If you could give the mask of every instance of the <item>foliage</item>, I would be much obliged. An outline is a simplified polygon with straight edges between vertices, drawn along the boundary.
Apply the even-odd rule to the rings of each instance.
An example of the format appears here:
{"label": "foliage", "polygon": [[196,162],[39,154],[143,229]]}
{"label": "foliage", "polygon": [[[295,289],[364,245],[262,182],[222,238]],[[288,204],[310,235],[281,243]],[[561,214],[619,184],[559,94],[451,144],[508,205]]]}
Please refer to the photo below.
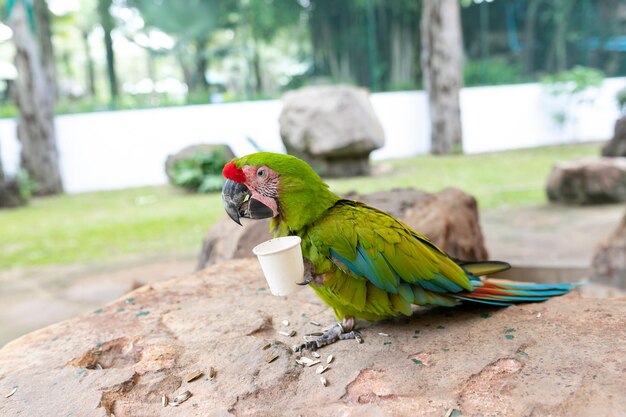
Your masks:
{"label": "foliage", "polygon": [[596,92],[603,82],[604,74],[599,70],[592,68],[577,66],[570,70],[564,71],[551,75],[544,76],[541,81],[546,92],[554,96],[561,101],[559,109],[552,114],[554,122],[562,128],[567,123],[574,118],[569,114],[569,110],[573,104],[594,103],[596,96]]}
{"label": "foliage", "polygon": [[626,87],[624,87],[617,92],[616,97],[619,107],[622,112],[626,111]]}
{"label": "foliage", "polygon": [[494,57],[484,61],[476,59],[466,61],[464,65],[464,85],[467,86],[511,84],[520,83],[531,81],[528,76],[523,74],[523,69],[519,63],[509,62],[505,57]]}
{"label": "foliage", "polygon": [[24,200],[28,201],[39,188],[37,182],[30,177],[28,173],[25,169],[21,169],[17,172],[16,179],[19,187],[20,197]]}
{"label": "foliage", "polygon": [[602,71],[588,67],[576,66],[570,70],[564,71],[551,75],[544,76],[541,81],[548,93],[557,96],[563,96],[576,98],[577,103],[586,100],[583,94],[591,89],[600,87],[604,78]]}
{"label": "foliage", "polygon": [[[195,254],[205,233],[224,213],[219,194],[197,194],[181,193],[170,187],[147,187],[122,190],[32,199],[29,206],[5,212],[0,217],[0,269],[14,267],[102,260],[127,254],[150,254],[157,255],[168,252]],[[361,194],[399,187],[412,187],[432,192],[452,185],[476,196],[481,210],[510,205],[546,204],[545,180],[553,164],[557,161],[599,154],[599,144],[528,149],[468,156],[449,156],[443,157],[421,156],[404,159],[376,162],[374,169],[385,173],[370,177],[334,180],[330,182],[332,190],[341,193],[356,190]]]}
{"label": "foliage", "polygon": [[197,152],[190,157],[175,161],[171,169],[172,180],[175,185],[180,186],[188,190],[204,193],[215,191],[220,191],[223,185],[222,169],[228,160],[224,152],[221,148],[216,148],[210,151]]}

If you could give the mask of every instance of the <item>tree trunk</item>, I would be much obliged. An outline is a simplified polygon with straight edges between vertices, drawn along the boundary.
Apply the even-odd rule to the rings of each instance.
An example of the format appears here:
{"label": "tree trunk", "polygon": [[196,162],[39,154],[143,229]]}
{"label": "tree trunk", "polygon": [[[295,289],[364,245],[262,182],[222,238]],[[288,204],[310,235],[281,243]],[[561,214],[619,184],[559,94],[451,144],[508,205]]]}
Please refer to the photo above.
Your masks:
{"label": "tree trunk", "polygon": [[92,56],[88,38],[89,34],[86,30],[81,32],[82,37],[85,57],[86,73],[86,83],[90,96],[94,97],[96,96],[95,75],[94,62]]}
{"label": "tree trunk", "polygon": [[111,101],[114,106],[118,97],[118,84],[115,66],[115,58],[113,49],[113,45],[111,33],[114,28],[114,24],[112,16],[110,14],[110,8],[113,0],[98,0],[98,9],[100,20],[104,33],[104,40],[106,53],[107,69]]}
{"label": "tree trunk", "polygon": [[52,43],[52,34],[50,24],[50,12],[46,0],[35,0],[33,3],[33,9],[36,21],[37,35],[41,55],[41,59],[45,75],[48,83],[54,87],[53,91],[55,95],[55,101],[58,94],[58,87],[56,83],[57,82],[54,51]]}
{"label": "tree trunk", "polygon": [[460,18],[460,8],[458,0],[422,0],[421,32],[422,44],[421,61],[425,87],[428,94],[431,125],[431,153],[438,154],[462,153],[462,131],[460,113],[459,93],[462,86],[462,59],[463,51]]}
{"label": "tree trunk", "polygon": [[530,75],[534,72],[535,38],[535,24],[541,0],[530,0],[527,10],[526,15],[524,31],[524,45],[523,60],[525,64],[525,74]]}
{"label": "tree trunk", "polygon": [[17,1],[14,6],[9,17],[9,24],[13,31],[13,40],[16,50],[15,62],[18,72],[18,76],[15,86],[15,94],[17,105],[20,111],[17,130],[18,138],[21,143],[21,165],[38,185],[37,195],[45,195],[59,193],[63,191],[58,162],[54,125],[54,104],[55,96],[54,85],[49,82],[47,75],[52,72],[44,70],[36,38],[31,29],[23,1]]}

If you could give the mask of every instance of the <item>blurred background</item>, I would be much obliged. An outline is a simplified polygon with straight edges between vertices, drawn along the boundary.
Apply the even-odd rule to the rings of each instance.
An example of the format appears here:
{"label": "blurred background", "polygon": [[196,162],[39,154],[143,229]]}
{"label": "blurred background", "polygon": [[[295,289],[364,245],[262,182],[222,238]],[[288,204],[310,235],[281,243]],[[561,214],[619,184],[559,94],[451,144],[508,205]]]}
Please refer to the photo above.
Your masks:
{"label": "blurred background", "polygon": [[[187,0],[0,0],[0,341],[0,345],[41,326],[96,309],[136,287],[189,272],[208,263],[205,235],[224,216],[220,201],[221,167],[229,158],[260,150],[295,153],[322,169],[329,160],[340,164],[325,175],[335,192],[364,194],[408,186],[433,194],[453,185],[476,199],[486,246],[491,258],[505,258],[532,274],[578,279],[592,276],[597,249],[619,224],[626,195],[626,121],[618,129],[626,99],[626,0],[442,0]],[[367,168],[346,172],[339,152],[314,155],[294,138],[293,124],[315,130],[290,114],[315,108],[316,103],[347,124],[373,119],[369,144],[356,150]],[[352,107],[365,100],[373,118],[357,119],[339,112],[345,96]],[[599,168],[609,172],[593,178]],[[574,171],[573,180],[561,173]]]}

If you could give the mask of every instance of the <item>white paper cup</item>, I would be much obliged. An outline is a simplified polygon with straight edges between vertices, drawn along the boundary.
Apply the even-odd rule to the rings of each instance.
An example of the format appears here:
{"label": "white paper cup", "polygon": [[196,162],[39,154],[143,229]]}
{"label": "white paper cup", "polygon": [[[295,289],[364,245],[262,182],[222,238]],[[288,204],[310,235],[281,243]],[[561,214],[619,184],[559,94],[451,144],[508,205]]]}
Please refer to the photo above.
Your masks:
{"label": "white paper cup", "polygon": [[300,244],[301,240],[299,236],[287,236],[269,240],[260,244],[253,248],[253,253],[257,256],[270,289],[273,295],[282,296],[290,294],[300,287],[297,283],[303,281],[304,266]]}

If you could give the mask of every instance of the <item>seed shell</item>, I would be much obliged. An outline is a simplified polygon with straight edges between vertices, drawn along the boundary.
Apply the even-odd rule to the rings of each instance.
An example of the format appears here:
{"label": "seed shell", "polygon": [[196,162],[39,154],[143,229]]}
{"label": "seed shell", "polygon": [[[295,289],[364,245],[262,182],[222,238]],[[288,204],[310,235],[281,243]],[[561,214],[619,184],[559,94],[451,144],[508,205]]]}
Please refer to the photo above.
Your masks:
{"label": "seed shell", "polygon": [[326,387],[328,383],[326,378],[323,376],[321,376],[320,379],[321,382],[324,387]]}
{"label": "seed shell", "polygon": [[296,335],[296,331],[295,330],[291,330],[290,332],[281,331],[278,333],[286,337],[292,337]]}
{"label": "seed shell", "polygon": [[214,368],[212,367],[210,367],[209,370],[209,377],[210,379],[214,379],[216,376],[216,372]]}
{"label": "seed shell", "polygon": [[318,322],[314,321],[310,321],[310,324],[316,326],[320,326],[322,325]]}
{"label": "seed shell", "polygon": [[192,395],[190,391],[184,391],[184,392],[175,397],[173,401],[169,402],[169,406],[175,407],[181,404],[190,398]]}
{"label": "seed shell", "polygon": [[8,398],[12,396],[16,393],[17,389],[17,387],[14,387],[10,393],[5,396],[5,398]]}
{"label": "seed shell", "polygon": [[268,363],[270,363],[277,359],[279,355],[274,352],[268,352],[268,353],[265,357],[265,361]]}
{"label": "seed shell", "polygon": [[330,364],[333,361],[334,357],[332,354],[328,356],[326,362],[328,363],[326,364]]}
{"label": "seed shell", "polygon": [[321,374],[325,372],[325,371],[330,368],[328,366],[320,365],[316,368],[316,373],[319,374]]}
{"label": "seed shell", "polygon": [[205,374],[201,371],[195,371],[190,373],[185,377],[185,381],[188,383],[194,381],[204,375]]}
{"label": "seed shell", "polygon": [[377,334],[384,337],[390,337],[390,335],[386,333],[380,332]]}
{"label": "seed shell", "polygon": [[281,322],[283,326],[289,326],[289,322],[288,320],[284,320]]}
{"label": "seed shell", "polygon": [[311,355],[315,358],[319,358],[321,357],[319,353],[315,351],[311,352]]}
{"label": "seed shell", "polygon": [[359,344],[363,343],[363,339],[362,338],[359,334],[355,334],[355,339]]}
{"label": "seed shell", "polygon": [[164,407],[165,407],[169,404],[169,400],[167,396],[165,395],[163,395],[161,399],[162,405]]}
{"label": "seed shell", "polygon": [[271,347],[272,343],[270,342],[267,343],[261,346],[261,350],[265,350]]}

